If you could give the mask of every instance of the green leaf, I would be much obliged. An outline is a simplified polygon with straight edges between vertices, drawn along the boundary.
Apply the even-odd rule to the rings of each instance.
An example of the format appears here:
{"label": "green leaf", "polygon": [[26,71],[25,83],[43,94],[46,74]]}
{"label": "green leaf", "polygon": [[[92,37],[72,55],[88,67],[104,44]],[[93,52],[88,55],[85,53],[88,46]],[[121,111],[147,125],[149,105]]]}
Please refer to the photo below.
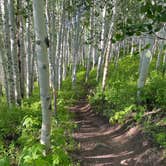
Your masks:
{"label": "green leaf", "polygon": [[3,157],[5,158],[0,159],[0,166],[10,166],[10,163],[8,157]]}
{"label": "green leaf", "polygon": [[39,159],[35,160],[35,162],[36,166],[52,166],[52,164],[47,161],[43,159]]}
{"label": "green leaf", "polygon": [[59,156],[57,155],[53,155],[53,166],[58,165],[60,162]]}
{"label": "green leaf", "polygon": [[162,22],[166,22],[166,11],[165,13],[161,14],[159,18],[159,21]]}

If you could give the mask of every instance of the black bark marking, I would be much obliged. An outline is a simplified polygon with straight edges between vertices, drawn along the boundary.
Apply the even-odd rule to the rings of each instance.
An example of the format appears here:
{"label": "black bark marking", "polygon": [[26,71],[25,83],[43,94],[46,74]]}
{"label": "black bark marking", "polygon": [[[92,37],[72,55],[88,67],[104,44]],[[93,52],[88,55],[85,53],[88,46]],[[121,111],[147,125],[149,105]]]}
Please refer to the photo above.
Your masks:
{"label": "black bark marking", "polygon": [[43,68],[44,69],[48,68],[47,67],[44,63]]}
{"label": "black bark marking", "polygon": [[37,45],[40,45],[41,43],[40,39],[39,41],[38,39],[36,42]]}
{"label": "black bark marking", "polygon": [[49,40],[47,36],[45,39],[45,43],[47,47],[48,49],[49,47]]}

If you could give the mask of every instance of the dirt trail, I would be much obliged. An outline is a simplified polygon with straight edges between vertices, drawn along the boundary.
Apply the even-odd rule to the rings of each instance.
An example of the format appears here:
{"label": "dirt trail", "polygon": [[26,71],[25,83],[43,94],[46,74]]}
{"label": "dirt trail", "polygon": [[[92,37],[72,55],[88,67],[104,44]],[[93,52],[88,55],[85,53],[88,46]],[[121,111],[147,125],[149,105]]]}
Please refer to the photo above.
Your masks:
{"label": "dirt trail", "polygon": [[107,120],[100,117],[96,115],[91,110],[90,106],[84,101],[82,101],[76,106],[71,108],[71,112],[75,112],[75,122],[78,126],[78,128],[73,134],[74,139],[78,142],[79,148],[74,151],[71,155],[74,161],[79,161],[81,166],[166,166],[166,164],[161,157],[162,151],[158,151],[145,139],[138,126],[134,126],[127,129],[127,127],[118,125],[114,126],[110,126]]}

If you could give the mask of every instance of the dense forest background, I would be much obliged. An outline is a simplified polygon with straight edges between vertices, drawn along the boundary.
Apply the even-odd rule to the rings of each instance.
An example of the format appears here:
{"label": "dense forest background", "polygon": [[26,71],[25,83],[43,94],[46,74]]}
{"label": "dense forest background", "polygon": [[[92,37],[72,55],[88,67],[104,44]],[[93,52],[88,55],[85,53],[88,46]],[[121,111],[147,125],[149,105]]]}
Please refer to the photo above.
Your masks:
{"label": "dense forest background", "polygon": [[166,4],[165,0],[61,0],[0,0],[0,116],[0,165],[4,166],[13,165],[19,165],[23,166],[34,165],[65,165],[72,165],[72,161],[68,152],[74,150],[77,145],[70,135],[77,126],[72,120],[74,116],[69,110],[69,107],[74,105],[79,101],[84,99],[91,105],[91,109],[98,114],[107,117],[111,125],[118,124],[128,124],[129,127],[134,124],[141,125],[148,138],[158,147],[162,149],[166,149],[166,118],[165,114],[166,106],[166,78],[165,74],[166,70]]}

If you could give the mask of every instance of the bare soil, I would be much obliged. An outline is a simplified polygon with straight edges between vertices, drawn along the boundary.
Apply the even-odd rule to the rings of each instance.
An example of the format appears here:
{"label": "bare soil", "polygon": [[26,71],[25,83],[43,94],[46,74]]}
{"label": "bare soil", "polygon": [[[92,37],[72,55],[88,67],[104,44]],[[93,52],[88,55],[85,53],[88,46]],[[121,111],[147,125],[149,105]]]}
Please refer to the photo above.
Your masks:
{"label": "bare soil", "polygon": [[90,105],[85,101],[80,101],[79,104],[69,109],[75,113],[75,123],[79,126],[73,133],[73,137],[78,144],[78,146],[75,151],[71,153],[74,162],[79,162],[81,166],[166,166],[166,162],[163,156],[163,150],[158,148],[154,147],[151,142],[147,140],[141,129],[138,125],[113,125],[115,126],[109,124],[108,120],[95,114],[91,109]]}

